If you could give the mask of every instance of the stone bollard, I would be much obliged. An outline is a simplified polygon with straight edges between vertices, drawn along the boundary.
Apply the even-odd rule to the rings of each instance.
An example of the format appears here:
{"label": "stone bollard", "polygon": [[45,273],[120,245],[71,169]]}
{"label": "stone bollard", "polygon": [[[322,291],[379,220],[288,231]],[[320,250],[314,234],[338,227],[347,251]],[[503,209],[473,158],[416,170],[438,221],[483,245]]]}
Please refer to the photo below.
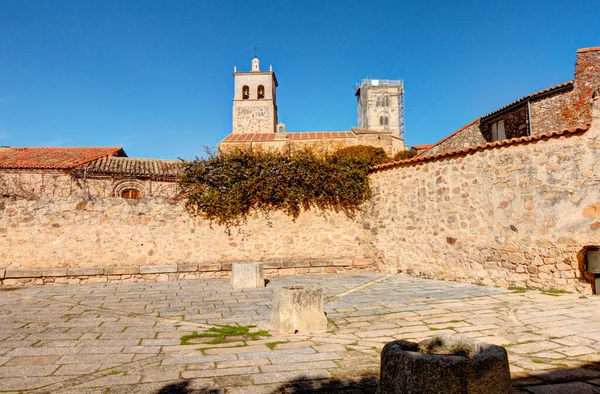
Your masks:
{"label": "stone bollard", "polygon": [[284,333],[299,333],[322,332],[327,331],[327,319],[323,307],[323,298],[322,289],[318,288],[309,288],[302,285],[288,286],[276,289],[275,291],[271,323],[275,332]]}
{"label": "stone bollard", "polygon": [[513,392],[507,353],[503,347],[479,342],[460,335],[434,337],[418,343],[399,340],[386,344],[381,353],[381,364],[379,394],[411,393],[429,393],[452,394],[466,393],[503,394]]}
{"label": "stone bollard", "polygon": [[231,284],[234,289],[238,289],[261,288],[265,287],[265,282],[263,274],[263,263],[232,263],[232,273]]}

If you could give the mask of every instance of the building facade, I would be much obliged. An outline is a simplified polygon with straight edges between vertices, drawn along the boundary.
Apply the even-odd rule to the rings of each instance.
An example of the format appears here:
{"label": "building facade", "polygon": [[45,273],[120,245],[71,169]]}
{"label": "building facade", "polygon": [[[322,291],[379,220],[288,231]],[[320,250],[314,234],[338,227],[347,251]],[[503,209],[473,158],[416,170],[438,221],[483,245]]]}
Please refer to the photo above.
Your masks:
{"label": "building facade", "polygon": [[593,92],[600,87],[600,47],[577,49],[574,79],[561,83],[525,96],[483,116],[472,121],[436,143],[421,155],[432,155],[442,152],[459,149],[491,142],[540,134],[577,126],[591,122],[591,100]]}
{"label": "building facade", "polygon": [[288,152],[297,150],[310,149],[318,153],[327,154],[348,146],[365,145],[383,148],[386,153],[391,156],[406,149],[404,142],[403,103],[404,92],[402,81],[376,80],[365,80],[356,90],[359,118],[358,127],[345,131],[287,132],[285,124],[278,122],[276,92],[278,84],[275,74],[271,68],[267,71],[261,71],[259,59],[255,57],[252,61],[251,72],[239,72],[234,67],[234,92],[232,116],[232,132],[218,146],[219,152],[227,152],[240,149],[249,149]]}

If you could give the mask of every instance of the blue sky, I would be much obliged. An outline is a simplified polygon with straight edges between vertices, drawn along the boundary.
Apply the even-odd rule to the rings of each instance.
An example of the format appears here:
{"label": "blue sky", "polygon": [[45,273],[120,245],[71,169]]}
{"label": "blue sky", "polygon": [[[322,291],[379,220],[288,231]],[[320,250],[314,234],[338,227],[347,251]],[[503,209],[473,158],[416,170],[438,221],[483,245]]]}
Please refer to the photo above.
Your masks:
{"label": "blue sky", "polygon": [[203,153],[203,146],[214,146],[230,132],[234,65],[241,71],[249,71],[253,46],[257,47],[263,70],[272,65],[279,81],[278,96],[279,117],[289,131],[339,131],[357,125],[354,87],[362,78],[403,79],[405,83],[406,143],[410,145],[435,142],[470,121],[524,95],[573,78],[576,49],[600,45],[600,4],[596,1],[372,1],[98,1],[0,1],[0,146],[123,146],[130,157],[192,158]]}

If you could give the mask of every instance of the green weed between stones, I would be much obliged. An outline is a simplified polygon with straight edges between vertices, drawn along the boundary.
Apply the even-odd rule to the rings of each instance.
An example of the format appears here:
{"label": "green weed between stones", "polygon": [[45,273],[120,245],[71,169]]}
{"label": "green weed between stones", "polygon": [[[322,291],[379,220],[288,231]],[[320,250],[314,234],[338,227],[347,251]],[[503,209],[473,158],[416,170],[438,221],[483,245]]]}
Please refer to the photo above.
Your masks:
{"label": "green weed between stones", "polygon": [[276,341],[274,342],[270,342],[265,344],[270,350],[274,350],[274,348],[279,344],[283,344],[288,342],[286,341]]}
{"label": "green weed between stones", "polygon": [[246,336],[250,340],[258,340],[260,336],[269,337],[270,335],[266,330],[259,330],[254,332],[250,332],[250,328],[255,328],[255,326],[242,326],[238,325],[234,326],[230,325],[225,325],[208,328],[208,331],[199,333],[195,330],[192,334],[184,335],[180,338],[180,345],[188,345],[190,340],[197,338],[214,338],[206,343],[209,344],[218,344],[226,342],[238,341],[240,339],[230,339],[227,337],[236,336]]}
{"label": "green weed between stones", "polygon": [[527,291],[528,289],[524,287],[512,286],[507,288],[509,289],[508,290],[512,291],[516,293],[523,293]]}
{"label": "green weed between stones", "polygon": [[547,290],[541,290],[542,294],[550,295],[553,296],[557,296],[565,294],[572,294],[572,292],[564,290],[554,289],[549,289]]}

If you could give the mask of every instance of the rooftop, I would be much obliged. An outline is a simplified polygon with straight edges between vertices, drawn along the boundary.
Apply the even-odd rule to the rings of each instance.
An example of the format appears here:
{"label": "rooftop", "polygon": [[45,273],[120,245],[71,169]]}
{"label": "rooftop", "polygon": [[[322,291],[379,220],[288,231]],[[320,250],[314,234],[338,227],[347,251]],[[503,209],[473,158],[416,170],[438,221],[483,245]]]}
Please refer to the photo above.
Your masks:
{"label": "rooftop", "polygon": [[176,160],[168,160],[140,158],[118,157],[104,157],[86,164],[85,168],[88,174],[123,175],[151,178],[174,178],[178,176],[182,161]]}
{"label": "rooftop", "polygon": [[27,147],[25,148],[8,148],[0,149],[0,168],[9,169],[72,169],[81,167],[87,163],[103,157],[116,156],[127,156],[121,147]]}
{"label": "rooftop", "polygon": [[434,161],[441,158],[457,156],[462,156],[479,151],[490,149],[497,147],[514,145],[527,143],[539,140],[554,138],[556,137],[584,133],[590,128],[590,124],[585,124],[574,127],[558,130],[522,137],[489,142],[484,144],[457,149],[443,151],[439,153],[427,156],[419,155],[413,158],[407,160],[395,161],[378,165],[371,168],[371,172],[375,172],[402,166],[410,165],[428,161]]}

